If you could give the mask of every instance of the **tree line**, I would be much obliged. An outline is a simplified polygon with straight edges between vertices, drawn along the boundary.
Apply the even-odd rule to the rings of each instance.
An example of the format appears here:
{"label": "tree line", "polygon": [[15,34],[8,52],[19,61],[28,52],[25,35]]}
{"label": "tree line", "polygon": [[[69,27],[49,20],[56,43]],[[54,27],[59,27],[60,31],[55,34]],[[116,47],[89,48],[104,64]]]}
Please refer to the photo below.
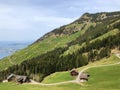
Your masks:
{"label": "tree line", "polygon": [[62,55],[68,48],[69,47],[57,48],[55,50],[48,52],[47,53],[31,59],[27,60],[23,62],[19,65],[15,65],[11,67],[10,67],[6,70],[0,72],[0,80],[6,79],[9,74],[13,73],[21,75],[26,75],[33,79],[37,81],[42,81],[44,77],[48,75],[57,71],[61,71],[70,70],[70,69],[80,67],[89,63],[89,62],[93,62],[100,59],[105,57],[109,57],[111,52],[111,49],[116,48],[116,47],[120,49],[120,33],[117,34],[112,36],[110,36],[101,40],[97,40],[94,42],[90,43],[86,43],[86,45],[72,54],[69,54],[65,56]]}

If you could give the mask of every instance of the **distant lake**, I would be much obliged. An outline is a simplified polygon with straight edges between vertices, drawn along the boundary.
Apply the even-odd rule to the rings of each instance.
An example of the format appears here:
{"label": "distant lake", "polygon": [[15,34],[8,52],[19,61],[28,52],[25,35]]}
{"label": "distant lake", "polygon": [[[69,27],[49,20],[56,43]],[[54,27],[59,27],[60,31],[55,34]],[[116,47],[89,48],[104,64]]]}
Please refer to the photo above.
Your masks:
{"label": "distant lake", "polygon": [[17,51],[26,47],[32,43],[32,41],[27,41],[25,42],[26,41],[22,42],[13,41],[15,42],[11,41],[5,42],[7,41],[3,42],[5,41],[0,41],[0,59],[1,59],[12,54]]}

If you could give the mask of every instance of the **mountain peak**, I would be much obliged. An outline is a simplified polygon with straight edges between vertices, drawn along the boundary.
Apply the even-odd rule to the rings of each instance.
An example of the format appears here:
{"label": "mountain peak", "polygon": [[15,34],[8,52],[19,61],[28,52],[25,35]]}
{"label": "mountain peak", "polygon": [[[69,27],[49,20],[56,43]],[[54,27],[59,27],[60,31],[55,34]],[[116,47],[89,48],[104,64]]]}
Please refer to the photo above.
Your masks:
{"label": "mountain peak", "polygon": [[119,11],[117,12],[106,12],[96,13],[94,14],[86,12],[87,13],[85,13],[79,18],[73,22],[67,25],[65,25],[55,29],[52,31],[46,34],[35,42],[35,43],[43,40],[47,38],[52,36],[56,37],[61,36],[66,36],[67,34],[67,36],[72,34],[81,30],[85,27],[85,25],[92,23],[101,22],[106,19],[109,18],[115,17],[119,17],[120,16],[120,12]]}

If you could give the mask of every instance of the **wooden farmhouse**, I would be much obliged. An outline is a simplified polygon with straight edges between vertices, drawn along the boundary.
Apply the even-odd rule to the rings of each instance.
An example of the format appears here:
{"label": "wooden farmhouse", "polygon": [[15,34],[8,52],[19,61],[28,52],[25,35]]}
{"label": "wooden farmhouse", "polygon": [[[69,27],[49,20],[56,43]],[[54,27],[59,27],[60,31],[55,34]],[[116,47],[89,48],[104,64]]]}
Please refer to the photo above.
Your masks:
{"label": "wooden farmhouse", "polygon": [[22,83],[26,83],[30,82],[30,78],[26,76],[18,75],[12,74],[7,77],[8,82],[16,82],[22,84]]}
{"label": "wooden farmhouse", "polygon": [[88,79],[90,75],[87,73],[83,73],[85,72],[81,73],[79,77],[81,82],[89,81],[88,80]]}

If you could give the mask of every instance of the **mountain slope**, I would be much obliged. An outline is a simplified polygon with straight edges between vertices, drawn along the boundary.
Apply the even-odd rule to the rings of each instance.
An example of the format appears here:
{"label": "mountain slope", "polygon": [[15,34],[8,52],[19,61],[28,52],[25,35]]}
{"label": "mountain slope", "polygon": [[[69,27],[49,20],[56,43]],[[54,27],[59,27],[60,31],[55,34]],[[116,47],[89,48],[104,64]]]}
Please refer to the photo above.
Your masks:
{"label": "mountain slope", "polygon": [[[12,64],[8,63],[10,61],[14,63],[14,64],[18,64],[25,60],[27,60],[38,56],[49,51],[54,50],[54,49],[59,47],[63,47],[67,45],[67,43],[78,44],[78,42],[81,43],[89,39],[89,40],[93,38],[97,37],[103,34],[108,30],[112,30],[114,28],[112,27],[116,25],[117,22],[119,25],[120,19],[120,12],[114,12],[110,13],[98,13],[94,14],[84,13],[86,14],[82,15],[83,16],[72,23],[68,25],[63,26],[54,30],[53,31],[48,33],[39,39],[34,43],[26,48],[15,53],[7,58],[7,57],[0,61],[0,70],[2,70],[10,66],[12,66]],[[91,32],[91,29],[95,29],[93,28],[97,28],[99,29],[96,29]],[[101,30],[105,28],[106,30]],[[101,28],[99,28],[99,25],[100,25]],[[96,36],[94,37],[90,37],[92,36]],[[90,35],[92,35],[91,36],[87,36]]]}
{"label": "mountain slope", "polygon": [[[19,51],[12,55],[3,59],[0,63],[0,71],[1,69],[0,75],[0,79],[2,80],[6,78],[10,73],[14,73],[24,75],[28,75],[29,77],[38,81],[40,81],[46,76],[57,71],[62,71],[69,70],[75,67],[80,67],[89,63],[89,62],[93,62],[105,57],[109,57],[111,53],[111,49],[118,48],[119,50],[120,46],[120,12],[115,12],[107,13],[103,12],[105,13],[100,13],[92,14],[86,13],[80,18],[72,23],[68,25],[63,26],[52,31],[45,35],[39,39],[34,43],[26,48],[20,51]],[[77,45],[81,48],[77,48],[73,53],[68,49],[75,46]],[[66,52],[68,53],[64,55],[65,51]]]}
{"label": "mountain slope", "polygon": [[[70,71],[65,71],[63,72],[56,72],[50,75],[45,78],[43,78],[45,79],[41,82],[47,84],[51,83],[55,83],[69,81],[77,79],[75,78],[77,77],[73,77],[70,75]],[[104,58],[98,61],[92,62],[94,63],[90,63],[87,65],[76,69],[79,71],[79,72],[84,69],[92,66],[96,66],[96,67],[100,65],[102,66],[102,64],[104,68],[104,65],[109,65],[120,62],[120,60],[117,56],[116,58],[116,55],[112,55],[108,58]],[[89,72],[91,72],[90,69]]]}

